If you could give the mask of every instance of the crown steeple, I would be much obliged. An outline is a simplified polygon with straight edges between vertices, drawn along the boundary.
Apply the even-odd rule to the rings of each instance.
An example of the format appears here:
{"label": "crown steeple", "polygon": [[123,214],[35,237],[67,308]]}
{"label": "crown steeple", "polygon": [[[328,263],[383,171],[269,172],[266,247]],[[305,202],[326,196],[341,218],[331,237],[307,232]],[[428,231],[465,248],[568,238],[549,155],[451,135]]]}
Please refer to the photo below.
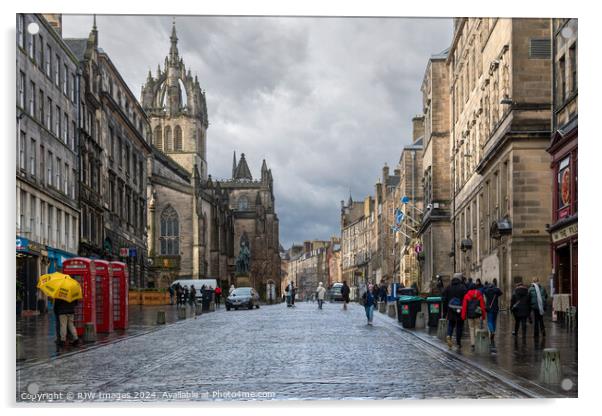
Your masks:
{"label": "crown steeple", "polygon": [[177,64],[179,61],[179,54],[177,46],[178,39],[176,31],[175,17],[172,23],[172,32],[170,38],[171,45],[169,55],[169,63],[172,64]]}

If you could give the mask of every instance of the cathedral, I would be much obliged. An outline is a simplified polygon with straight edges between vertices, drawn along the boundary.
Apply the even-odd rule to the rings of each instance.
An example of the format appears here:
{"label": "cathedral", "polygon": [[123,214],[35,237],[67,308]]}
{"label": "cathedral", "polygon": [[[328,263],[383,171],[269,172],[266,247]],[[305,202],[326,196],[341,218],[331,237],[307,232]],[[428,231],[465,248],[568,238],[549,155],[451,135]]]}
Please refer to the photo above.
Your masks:
{"label": "cathedral", "polygon": [[201,90],[197,76],[193,76],[179,55],[176,28],[174,22],[170,39],[171,46],[162,69],[159,65],[154,77],[150,70],[141,94],[142,106],[148,116],[152,134],[152,156],[148,160],[148,244],[150,271],[149,279],[154,287],[166,287],[176,279],[216,278],[224,288],[236,282],[237,266],[240,249],[244,244],[250,253],[249,268],[249,284],[253,285],[263,297],[272,284],[279,288],[280,259],[279,255],[278,220],[275,210],[272,173],[264,160],[261,170],[261,180],[254,180],[243,154],[237,164],[235,155],[231,180],[214,181],[208,173],[207,152],[207,129],[209,125],[205,93]]}

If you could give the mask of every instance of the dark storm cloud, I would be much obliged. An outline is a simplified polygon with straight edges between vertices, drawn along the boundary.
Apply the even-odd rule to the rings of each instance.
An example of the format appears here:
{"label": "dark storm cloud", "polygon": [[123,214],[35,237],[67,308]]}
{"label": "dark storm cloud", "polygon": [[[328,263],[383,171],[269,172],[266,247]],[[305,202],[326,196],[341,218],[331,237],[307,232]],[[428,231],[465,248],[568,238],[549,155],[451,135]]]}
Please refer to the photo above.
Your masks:
{"label": "dark storm cloud", "polygon": [[[208,136],[209,172],[216,178],[230,177],[233,150],[246,155],[253,174],[258,177],[262,159],[266,159],[274,174],[277,210],[281,223],[281,239],[284,246],[314,238],[324,239],[339,234],[340,200],[347,200],[350,191],[356,201],[372,193],[384,162],[393,168],[397,163],[402,147],[410,142],[411,119],[422,107],[420,87],[429,56],[446,48],[451,40],[451,19],[375,18],[198,17],[178,16],[176,20],[180,54],[207,94],[210,125]],[[137,97],[150,67],[154,74],[159,63],[161,67],[168,52],[172,18],[168,16],[98,16],[97,23],[100,35],[100,45],[109,55]],[[64,16],[64,35],[68,37],[86,37],[92,24],[91,16]]]}

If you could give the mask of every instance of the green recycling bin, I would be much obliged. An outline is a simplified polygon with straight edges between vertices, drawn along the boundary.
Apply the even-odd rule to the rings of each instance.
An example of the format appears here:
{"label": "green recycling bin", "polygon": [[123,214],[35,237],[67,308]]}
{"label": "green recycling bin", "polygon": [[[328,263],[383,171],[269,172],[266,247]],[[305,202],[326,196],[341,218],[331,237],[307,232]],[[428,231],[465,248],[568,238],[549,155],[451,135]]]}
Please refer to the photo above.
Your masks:
{"label": "green recycling bin", "polygon": [[428,327],[438,327],[438,321],[442,316],[442,299],[439,295],[434,297],[427,297],[426,302],[428,306]]}
{"label": "green recycling bin", "polygon": [[408,329],[415,328],[416,318],[417,314],[420,310],[423,298],[416,296],[400,296],[397,301],[398,313],[398,321],[401,322],[403,327]]}

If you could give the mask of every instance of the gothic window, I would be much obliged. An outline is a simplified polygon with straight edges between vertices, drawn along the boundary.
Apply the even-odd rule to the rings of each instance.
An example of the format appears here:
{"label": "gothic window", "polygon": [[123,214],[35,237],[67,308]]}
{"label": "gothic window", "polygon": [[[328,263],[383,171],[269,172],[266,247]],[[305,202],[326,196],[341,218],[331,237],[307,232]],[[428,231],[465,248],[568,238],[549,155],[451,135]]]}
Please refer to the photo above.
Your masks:
{"label": "gothic window", "polygon": [[179,255],[179,221],[178,214],[172,206],[167,206],[161,214],[160,223],[160,249],[161,255]]}
{"label": "gothic window", "polygon": [[239,199],[239,210],[244,210],[248,209],[248,205],[249,205],[247,197],[244,196]]}
{"label": "gothic window", "polygon": [[171,127],[167,126],[166,128],[165,126],[164,138],[165,144],[164,142],[165,150],[169,151],[173,150],[173,144],[171,131]]}
{"label": "gothic window", "polygon": [[154,137],[154,141],[155,145],[159,150],[163,150],[162,130],[160,126],[158,126],[155,128]]}
{"label": "gothic window", "polygon": [[178,151],[182,151],[182,131],[180,127],[181,126],[176,126],[174,130],[174,150]]}

